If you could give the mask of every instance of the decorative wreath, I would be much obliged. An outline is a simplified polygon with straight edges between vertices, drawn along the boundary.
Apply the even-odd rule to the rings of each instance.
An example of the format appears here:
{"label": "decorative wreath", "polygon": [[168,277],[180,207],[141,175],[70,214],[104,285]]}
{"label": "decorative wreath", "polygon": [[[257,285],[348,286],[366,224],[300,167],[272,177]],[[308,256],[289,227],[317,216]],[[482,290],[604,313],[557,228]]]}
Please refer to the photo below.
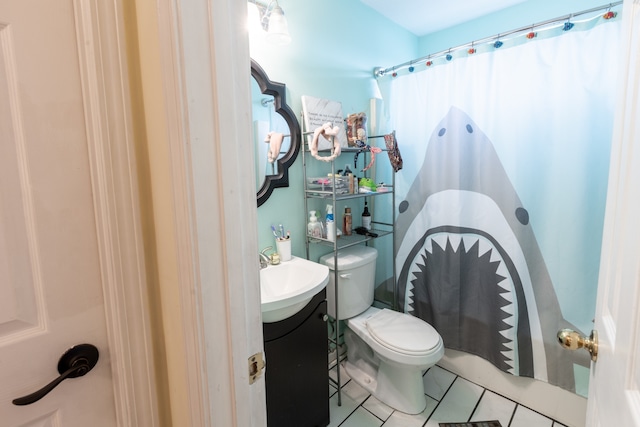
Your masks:
{"label": "decorative wreath", "polygon": [[[310,145],[310,151],[312,156],[317,159],[323,161],[328,162],[332,161],[340,155],[341,151],[340,142],[337,136],[340,130],[339,126],[333,127],[331,123],[325,123],[314,131],[313,139]],[[318,155],[318,140],[320,135],[322,135],[328,140],[333,140],[333,153],[329,156],[325,157]]]}

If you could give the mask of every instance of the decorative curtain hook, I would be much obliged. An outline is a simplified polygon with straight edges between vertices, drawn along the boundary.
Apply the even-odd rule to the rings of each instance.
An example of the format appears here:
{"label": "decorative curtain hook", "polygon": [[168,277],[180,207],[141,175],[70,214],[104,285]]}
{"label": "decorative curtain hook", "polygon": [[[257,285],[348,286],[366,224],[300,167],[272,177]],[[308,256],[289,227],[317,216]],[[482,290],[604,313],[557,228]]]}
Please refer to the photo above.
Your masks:
{"label": "decorative curtain hook", "polygon": [[503,44],[504,43],[500,41],[500,35],[499,33],[496,39],[496,40],[493,45],[496,49],[501,47]]}
{"label": "decorative curtain hook", "polygon": [[431,67],[429,66],[433,65],[433,62],[431,60],[431,55],[428,55],[427,60],[425,64],[427,67]]}
{"label": "decorative curtain hook", "polygon": [[571,30],[574,26],[574,24],[570,22],[572,17],[573,17],[573,14],[571,14],[568,19],[565,23],[563,27],[563,31],[567,31]]}
{"label": "decorative curtain hook", "polygon": [[530,32],[526,34],[526,38],[528,39],[532,39],[536,37],[537,35],[537,33],[533,31],[535,27],[535,24],[532,24]]}

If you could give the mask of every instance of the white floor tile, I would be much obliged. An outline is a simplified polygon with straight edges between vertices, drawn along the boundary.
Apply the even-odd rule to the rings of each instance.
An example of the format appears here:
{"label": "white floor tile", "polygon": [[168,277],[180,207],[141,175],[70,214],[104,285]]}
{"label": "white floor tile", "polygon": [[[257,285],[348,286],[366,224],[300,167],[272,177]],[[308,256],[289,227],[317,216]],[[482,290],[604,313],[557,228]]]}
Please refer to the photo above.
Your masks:
{"label": "white floor tile", "polygon": [[349,416],[347,420],[340,427],[378,427],[382,426],[383,421],[379,419],[375,416],[362,407],[359,407],[353,414]]}
{"label": "white floor tile", "polygon": [[422,427],[433,411],[438,403],[437,401],[427,396],[427,406],[421,414],[415,415],[409,415],[395,410],[383,425],[383,427]]}
{"label": "white floor tile", "polygon": [[[346,384],[351,380],[343,366],[342,368],[341,366],[340,373],[340,380],[342,387]],[[337,381],[337,367],[333,367],[333,368],[329,370],[329,377],[334,380],[332,381]]]}
{"label": "white floor tile", "polygon": [[465,422],[469,419],[483,392],[483,388],[462,378],[458,377],[442,399],[425,427],[438,427],[438,423],[443,422]]}
{"label": "white floor tile", "polygon": [[347,396],[343,393],[342,394],[341,406],[338,406],[338,394],[336,393],[330,399],[330,423],[328,427],[336,427],[340,425],[350,414],[356,410],[359,405],[359,403],[353,400]]}
{"label": "white floor tile", "polygon": [[346,385],[342,387],[342,395],[348,397],[354,401],[358,403],[358,405],[365,401],[370,395],[367,391],[354,381],[350,381]]}
{"label": "white floor tile", "polygon": [[553,421],[546,417],[523,406],[518,406],[515,413],[512,421],[509,427],[552,427]]}
{"label": "white floor tile", "polygon": [[455,379],[456,375],[437,366],[432,366],[426,373],[423,378],[425,389],[425,393],[429,396],[440,401]]}
{"label": "white floor tile", "polygon": [[373,396],[371,396],[361,405],[377,417],[384,421],[386,421],[393,412],[393,409],[387,405],[383,403]]}
{"label": "white floor tile", "polygon": [[[341,370],[342,387],[342,406],[337,406],[337,392],[334,385],[330,384],[330,427],[438,427],[438,422],[455,422],[499,420],[503,427],[567,427],[540,414],[519,405],[507,398],[498,395],[437,366],[433,366],[423,377],[427,399],[427,408],[419,415],[409,415],[394,410],[374,397],[349,377],[344,369]],[[336,367],[329,371],[334,379],[336,375]]]}
{"label": "white floor tile", "polygon": [[516,403],[512,401],[487,390],[483,395],[477,407],[472,416],[471,421],[485,421],[498,420],[504,427],[508,426],[515,409]]}

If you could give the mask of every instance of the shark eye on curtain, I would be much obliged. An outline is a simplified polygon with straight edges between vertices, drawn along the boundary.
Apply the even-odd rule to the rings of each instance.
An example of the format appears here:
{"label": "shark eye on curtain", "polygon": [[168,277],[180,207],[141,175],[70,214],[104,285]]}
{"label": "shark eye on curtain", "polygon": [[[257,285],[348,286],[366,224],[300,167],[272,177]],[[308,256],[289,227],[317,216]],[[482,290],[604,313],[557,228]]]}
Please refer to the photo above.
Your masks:
{"label": "shark eye on curtain", "polygon": [[403,213],[408,209],[409,205],[408,201],[405,200],[401,202],[399,206],[399,213]]}
{"label": "shark eye on curtain", "polygon": [[438,134],[438,136],[442,137],[446,132],[446,128],[442,128],[442,130],[441,128]]}
{"label": "shark eye on curtain", "polygon": [[470,134],[474,132],[472,131],[474,131],[472,126],[469,124],[467,124],[466,127],[466,129]]}
{"label": "shark eye on curtain", "polygon": [[520,207],[516,209],[515,213],[516,217],[521,224],[526,225],[529,223],[529,215],[527,210],[521,207]]}

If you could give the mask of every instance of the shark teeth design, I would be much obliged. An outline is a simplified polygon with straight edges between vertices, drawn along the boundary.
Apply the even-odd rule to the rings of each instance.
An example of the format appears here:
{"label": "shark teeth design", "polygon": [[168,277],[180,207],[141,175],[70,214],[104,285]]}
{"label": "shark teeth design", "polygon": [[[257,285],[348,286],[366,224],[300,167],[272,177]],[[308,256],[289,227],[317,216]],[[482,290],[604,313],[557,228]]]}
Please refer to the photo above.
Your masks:
{"label": "shark teeth design", "polygon": [[[508,372],[518,375],[517,351],[517,309],[514,283],[502,257],[491,241],[481,235],[470,233],[437,232],[426,237],[421,250],[416,251],[416,255],[409,266],[409,279],[407,283],[407,311],[415,315],[431,317],[432,324],[438,329],[443,327],[442,323],[460,323],[454,328],[461,330],[459,334],[477,334],[477,323],[484,323],[497,326],[497,330],[486,332],[487,336],[478,336],[477,340],[481,346],[489,342],[495,344],[500,348],[497,362]],[[434,304],[450,304],[442,306],[459,307],[447,320],[432,312],[422,301],[427,300]],[[447,333],[443,337],[446,346],[456,348],[456,343],[447,342]],[[440,295],[448,290],[450,295]],[[423,295],[413,295],[421,291]]]}

